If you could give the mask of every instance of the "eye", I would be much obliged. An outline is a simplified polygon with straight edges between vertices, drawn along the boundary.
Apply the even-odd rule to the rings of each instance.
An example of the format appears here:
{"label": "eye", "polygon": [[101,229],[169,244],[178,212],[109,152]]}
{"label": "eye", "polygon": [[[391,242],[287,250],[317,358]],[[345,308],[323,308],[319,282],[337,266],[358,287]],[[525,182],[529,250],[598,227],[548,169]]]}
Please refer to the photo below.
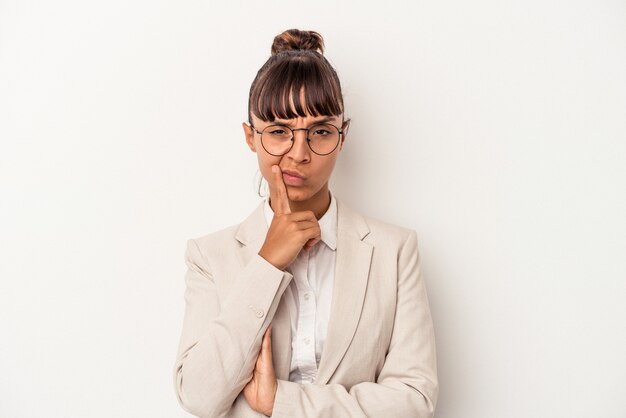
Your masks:
{"label": "eye", "polygon": [[331,132],[325,129],[317,129],[314,131],[314,135],[325,136],[330,134]]}
{"label": "eye", "polygon": [[286,133],[287,132],[283,129],[270,129],[268,133],[275,135],[282,135]]}

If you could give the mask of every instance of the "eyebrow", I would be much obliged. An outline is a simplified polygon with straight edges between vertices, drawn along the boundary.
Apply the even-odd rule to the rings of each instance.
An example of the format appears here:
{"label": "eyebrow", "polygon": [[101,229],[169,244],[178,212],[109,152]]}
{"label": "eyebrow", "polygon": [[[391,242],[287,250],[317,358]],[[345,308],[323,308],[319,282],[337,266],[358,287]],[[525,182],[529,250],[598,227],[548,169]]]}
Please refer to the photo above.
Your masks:
{"label": "eyebrow", "polygon": [[[311,125],[319,123],[328,122],[334,121],[333,120],[333,118],[329,117],[324,117],[324,118],[311,122]],[[274,120],[273,124],[284,126],[292,127],[295,125],[294,124],[287,122],[283,122],[278,120]]]}

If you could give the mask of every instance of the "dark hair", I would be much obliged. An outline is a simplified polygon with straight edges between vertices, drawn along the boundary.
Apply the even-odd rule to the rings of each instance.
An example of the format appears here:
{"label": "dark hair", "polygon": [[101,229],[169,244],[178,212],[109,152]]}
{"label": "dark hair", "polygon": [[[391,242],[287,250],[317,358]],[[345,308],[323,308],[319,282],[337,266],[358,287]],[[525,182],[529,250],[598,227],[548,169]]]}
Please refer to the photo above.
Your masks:
{"label": "dark hair", "polygon": [[[323,37],[317,32],[289,29],[276,36],[271,47],[271,56],[259,70],[250,88],[248,107],[248,121],[252,125],[252,114],[266,122],[273,122],[275,118],[290,119],[298,116],[304,117],[308,114],[315,116],[336,116],[343,113],[344,108],[340,82],[336,72],[323,55],[324,49]],[[301,102],[300,93],[304,87],[305,103]],[[292,97],[294,108],[290,106],[289,97]]]}

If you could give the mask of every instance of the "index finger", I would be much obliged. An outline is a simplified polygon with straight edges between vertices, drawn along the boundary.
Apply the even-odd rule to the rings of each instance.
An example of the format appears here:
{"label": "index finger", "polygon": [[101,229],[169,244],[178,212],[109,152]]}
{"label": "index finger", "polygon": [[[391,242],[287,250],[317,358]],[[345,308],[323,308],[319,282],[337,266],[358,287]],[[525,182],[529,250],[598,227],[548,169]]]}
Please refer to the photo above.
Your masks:
{"label": "index finger", "polygon": [[287,191],[282,175],[282,171],[278,165],[272,165],[273,178],[273,186],[270,182],[270,200],[275,203],[273,210],[275,214],[286,214],[291,213]]}

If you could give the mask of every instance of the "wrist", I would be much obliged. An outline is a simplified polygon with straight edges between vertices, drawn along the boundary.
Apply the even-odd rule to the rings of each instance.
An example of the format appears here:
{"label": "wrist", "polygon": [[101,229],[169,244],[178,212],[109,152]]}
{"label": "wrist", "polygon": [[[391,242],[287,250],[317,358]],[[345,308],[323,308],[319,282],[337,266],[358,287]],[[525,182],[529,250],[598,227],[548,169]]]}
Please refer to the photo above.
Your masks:
{"label": "wrist", "polygon": [[262,248],[258,253],[258,255],[262,257],[264,259],[270,264],[276,268],[283,271],[285,270],[286,266],[283,266],[278,263],[273,262],[268,256],[264,255]]}

